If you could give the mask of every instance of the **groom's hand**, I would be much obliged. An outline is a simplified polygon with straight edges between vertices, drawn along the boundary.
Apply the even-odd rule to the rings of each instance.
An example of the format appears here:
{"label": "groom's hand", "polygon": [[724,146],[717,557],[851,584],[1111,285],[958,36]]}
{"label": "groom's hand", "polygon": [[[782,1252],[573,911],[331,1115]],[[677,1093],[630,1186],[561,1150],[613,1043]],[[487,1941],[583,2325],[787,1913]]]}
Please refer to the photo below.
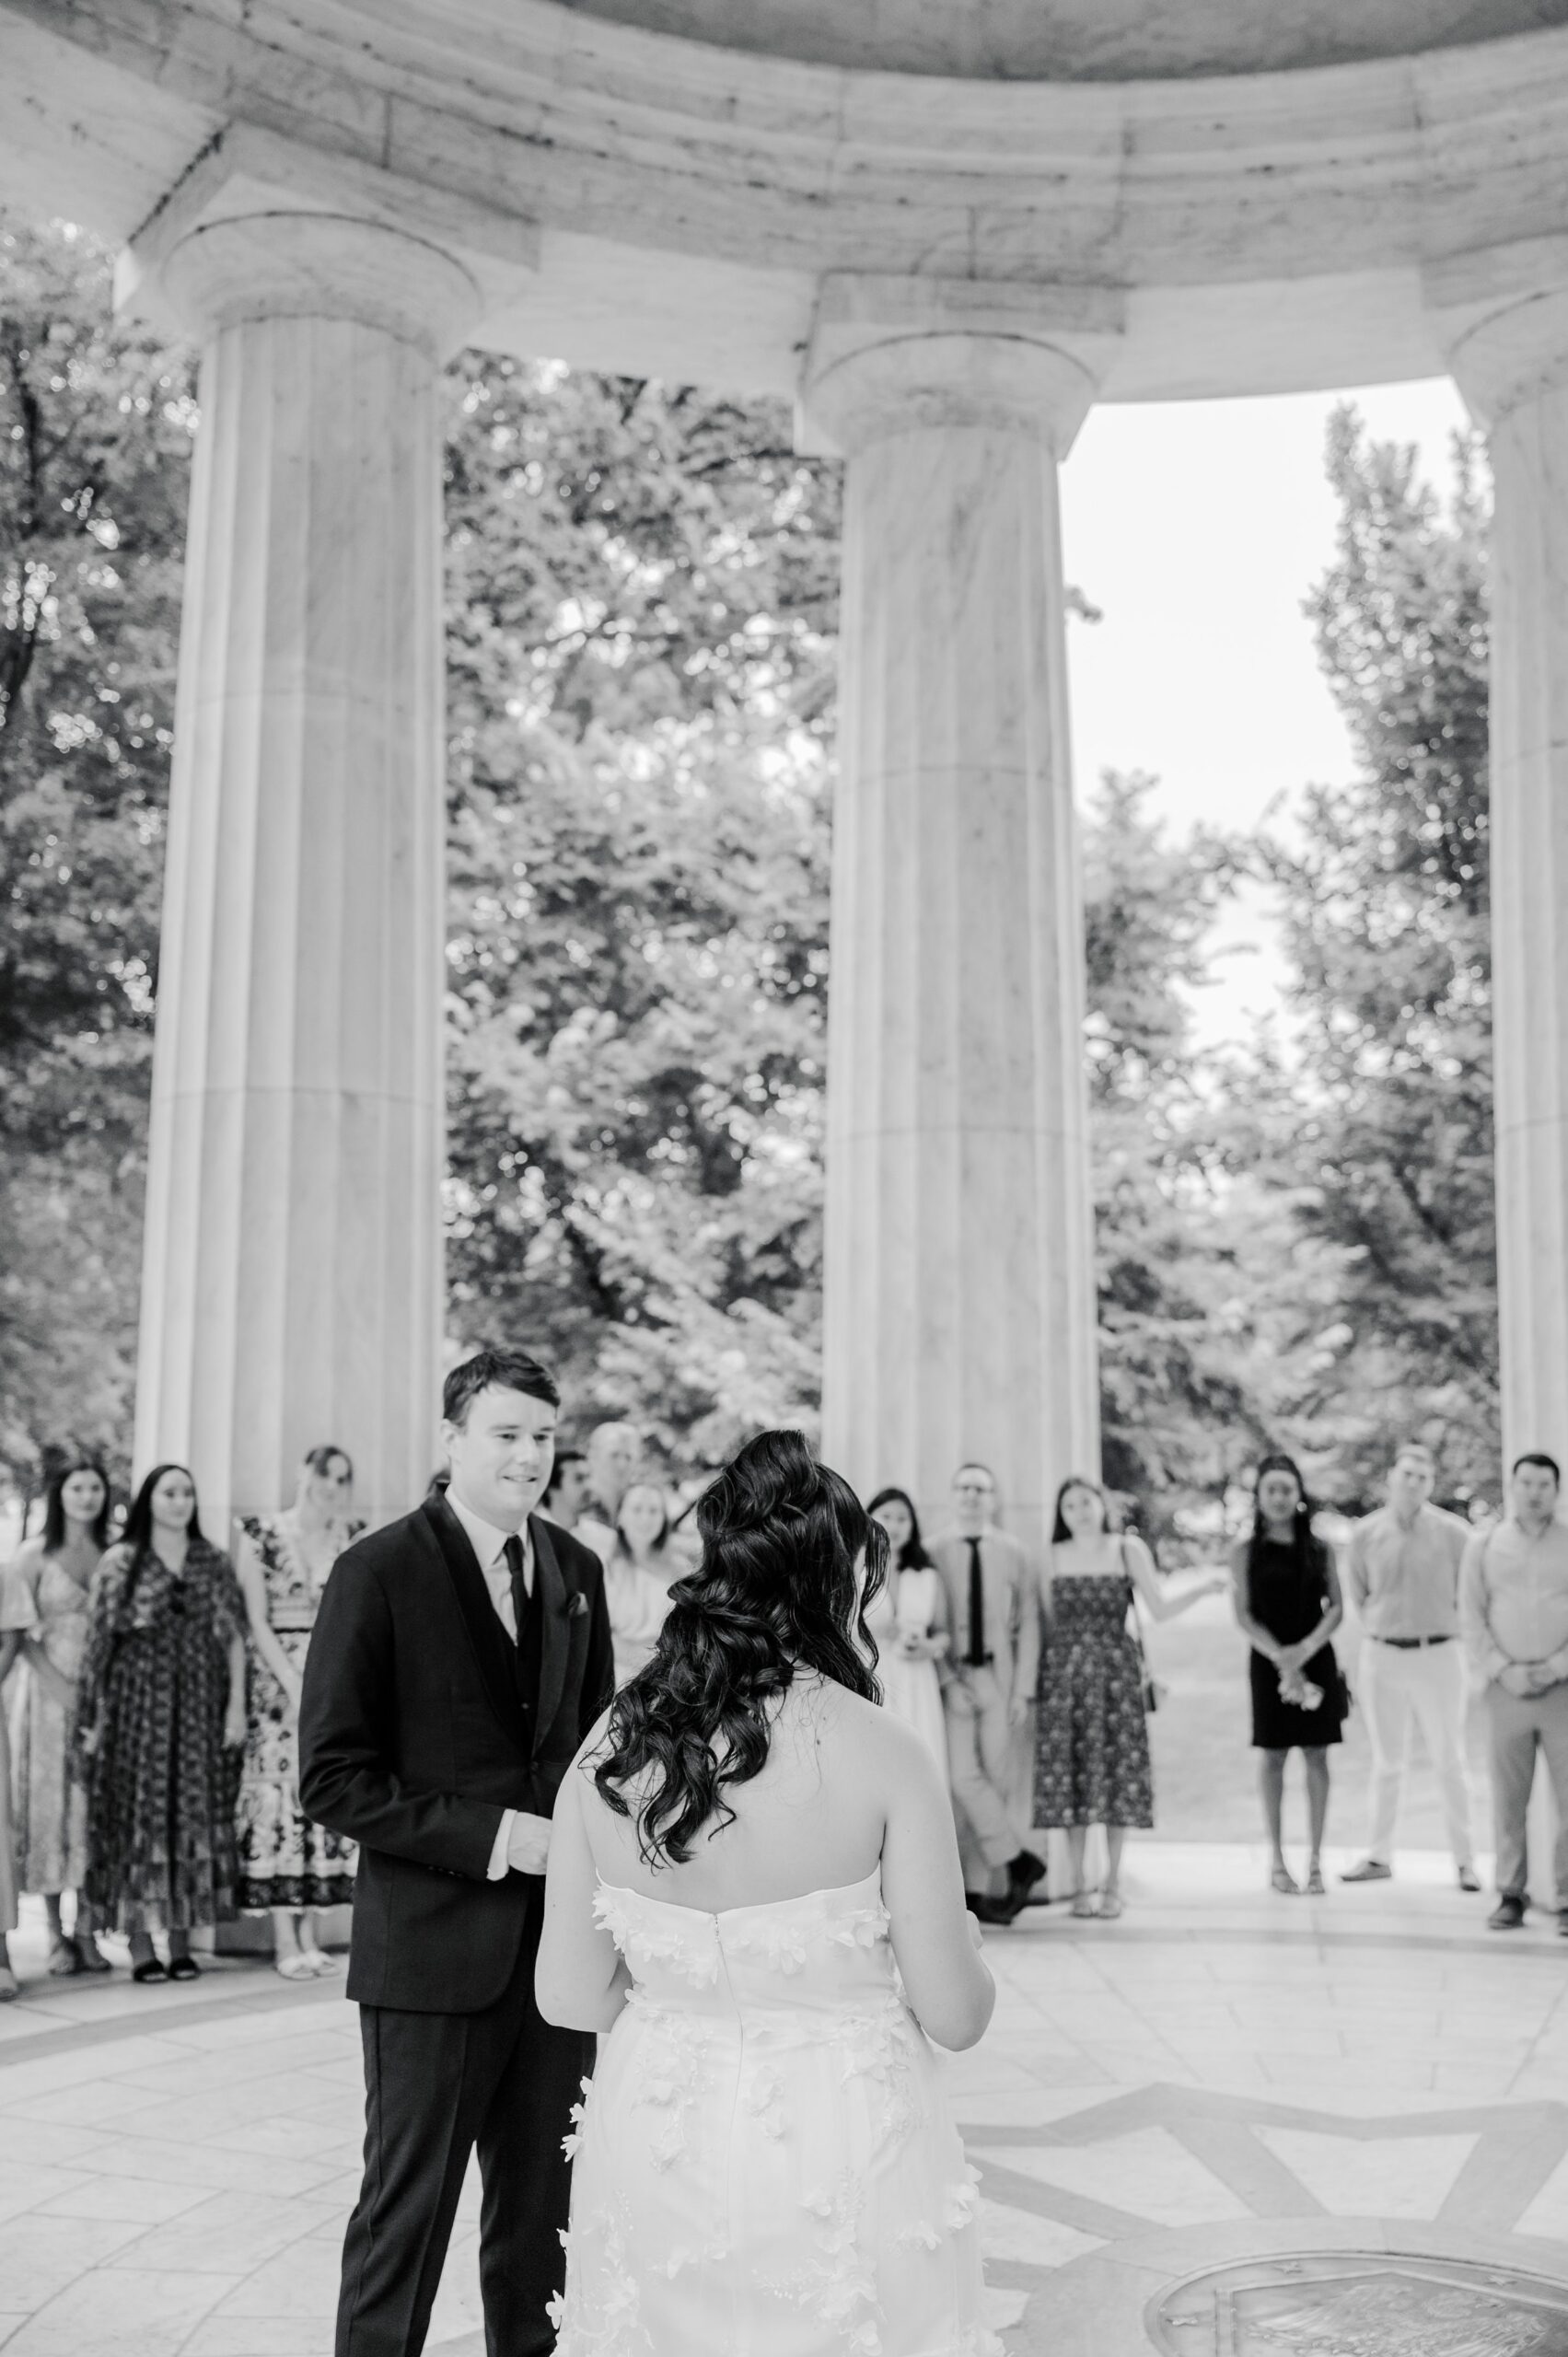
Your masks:
{"label": "groom's hand", "polygon": [[547,1867],[552,1823],[548,1818],[523,1811],[517,1811],[510,1829],[506,1854],[507,1864],[510,1869],[532,1875],[544,1875]]}

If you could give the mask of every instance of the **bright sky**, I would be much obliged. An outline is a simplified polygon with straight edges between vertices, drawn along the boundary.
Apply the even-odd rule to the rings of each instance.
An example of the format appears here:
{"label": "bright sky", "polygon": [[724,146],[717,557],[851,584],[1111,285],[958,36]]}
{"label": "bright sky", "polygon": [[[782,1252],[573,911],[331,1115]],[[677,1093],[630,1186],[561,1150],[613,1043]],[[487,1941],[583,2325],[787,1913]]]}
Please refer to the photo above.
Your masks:
{"label": "bright sky", "polygon": [[[1337,400],[1353,400],[1376,437],[1418,444],[1423,471],[1446,493],[1450,482],[1449,436],[1466,423],[1462,403],[1447,379],[1327,395],[1098,408],[1091,412],[1063,473],[1065,574],[1104,614],[1098,625],[1069,621],[1074,773],[1080,795],[1104,768],[1148,770],[1161,779],[1159,804],[1179,833],[1202,819],[1233,829],[1255,826],[1275,795],[1355,775],[1348,737],[1319,671],[1302,601],[1332,558],[1337,510],[1322,470],[1327,423]],[[1217,928],[1215,981],[1197,1009],[1202,1034],[1212,1040],[1249,1033],[1254,1016],[1276,1004],[1282,968],[1265,900],[1258,895]]]}

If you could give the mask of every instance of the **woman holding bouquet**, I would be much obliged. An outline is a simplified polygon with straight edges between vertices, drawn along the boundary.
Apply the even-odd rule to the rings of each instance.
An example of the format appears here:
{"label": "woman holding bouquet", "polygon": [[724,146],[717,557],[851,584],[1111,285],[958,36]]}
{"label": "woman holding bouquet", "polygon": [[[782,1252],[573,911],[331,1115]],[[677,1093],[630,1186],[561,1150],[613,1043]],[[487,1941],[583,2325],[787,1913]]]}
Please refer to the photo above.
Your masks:
{"label": "woman holding bouquet", "polygon": [[1300,1748],[1306,1767],[1309,1817],[1308,1895],[1322,1896],[1321,1850],[1330,1794],[1328,1747],[1341,1742],[1347,1697],[1330,1637],[1344,1618],[1341,1590],[1331,1550],[1312,1530],[1312,1510],[1299,1469],[1289,1457],[1272,1454],[1262,1460],[1257,1473],[1253,1530],[1231,1551],[1237,1620],[1252,1646],[1249,1664],[1253,1747],[1261,1752],[1260,1784],[1272,1857],[1272,1886],[1278,1892],[1294,1895],[1301,1888],[1286,1866],[1283,1848],[1283,1794],[1288,1751]]}

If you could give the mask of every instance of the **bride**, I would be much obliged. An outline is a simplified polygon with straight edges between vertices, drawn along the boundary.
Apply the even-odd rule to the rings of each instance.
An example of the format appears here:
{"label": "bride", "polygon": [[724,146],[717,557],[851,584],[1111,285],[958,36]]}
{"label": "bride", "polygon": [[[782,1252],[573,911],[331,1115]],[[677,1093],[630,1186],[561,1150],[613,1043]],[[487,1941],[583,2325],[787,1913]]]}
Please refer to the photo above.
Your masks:
{"label": "bride", "polygon": [[565,2293],[556,2306],[557,2357],[988,2357],[1002,2345],[984,2327],[975,2177],[946,2111],[930,2044],[967,2049],[984,2034],[995,1995],[964,1899],[950,1802],[933,1756],[919,1736],[879,1708],[861,1614],[885,1575],[886,1538],[840,1476],[817,1463],[799,1434],[775,1431],[746,1446],[700,1501],[701,1564],[678,1585],[653,1660],[620,1695],[579,1754],[555,1806],[536,1994],[547,2021],[600,2034],[598,2068],[577,2113]]}

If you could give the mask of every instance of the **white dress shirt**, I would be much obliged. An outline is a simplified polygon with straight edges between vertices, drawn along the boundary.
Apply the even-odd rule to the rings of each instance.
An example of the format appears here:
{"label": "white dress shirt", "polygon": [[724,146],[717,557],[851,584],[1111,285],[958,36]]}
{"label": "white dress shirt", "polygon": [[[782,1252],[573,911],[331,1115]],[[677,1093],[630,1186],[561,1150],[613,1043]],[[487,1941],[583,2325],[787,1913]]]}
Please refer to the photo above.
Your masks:
{"label": "white dress shirt", "polygon": [[[510,1568],[505,1551],[509,1538],[520,1535],[523,1548],[523,1577],[526,1593],[532,1596],[534,1575],[532,1539],[526,1522],[520,1534],[510,1533],[492,1525],[465,1504],[448,1485],[447,1500],[471,1545],[497,1615],[514,1645],[518,1638]],[[506,1854],[517,1809],[505,1809],[493,1848],[487,1871],[489,1880],[503,1879],[509,1870]]]}

